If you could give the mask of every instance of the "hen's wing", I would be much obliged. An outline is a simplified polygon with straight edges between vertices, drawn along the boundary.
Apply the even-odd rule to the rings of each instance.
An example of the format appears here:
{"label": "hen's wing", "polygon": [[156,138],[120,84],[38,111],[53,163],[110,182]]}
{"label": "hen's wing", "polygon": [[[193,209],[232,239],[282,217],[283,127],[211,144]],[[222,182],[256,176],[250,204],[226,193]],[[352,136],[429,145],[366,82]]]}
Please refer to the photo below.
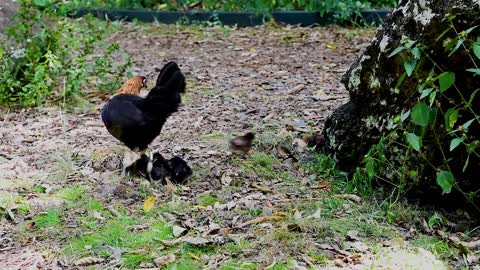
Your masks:
{"label": "hen's wing", "polygon": [[104,108],[102,111],[102,119],[106,126],[109,132],[115,137],[120,140],[122,140],[123,135],[125,132],[129,132],[136,129],[141,130],[147,123],[143,111],[139,108],[130,100],[112,99]]}

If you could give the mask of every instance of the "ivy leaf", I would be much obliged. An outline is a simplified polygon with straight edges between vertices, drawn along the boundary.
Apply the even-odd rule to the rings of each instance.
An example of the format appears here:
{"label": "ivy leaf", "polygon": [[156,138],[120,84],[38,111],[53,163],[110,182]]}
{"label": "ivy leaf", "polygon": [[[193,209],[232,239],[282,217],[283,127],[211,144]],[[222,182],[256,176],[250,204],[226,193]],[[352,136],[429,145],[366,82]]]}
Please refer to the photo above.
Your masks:
{"label": "ivy leaf", "polygon": [[472,119],[463,124],[463,127],[466,129],[468,129],[471,124],[472,124],[475,119],[476,118]]}
{"label": "ivy leaf", "polygon": [[432,106],[435,100],[437,93],[437,91],[432,92],[429,96],[429,100],[430,106]]}
{"label": "ivy leaf", "polygon": [[458,110],[457,110],[453,108],[449,108],[451,109],[448,109],[444,116],[445,120],[446,130],[451,130],[457,121],[458,119],[459,114]]}
{"label": "ivy leaf", "polygon": [[462,137],[458,138],[456,138],[451,141],[450,146],[450,151],[452,151],[461,144],[464,140],[464,138]]}
{"label": "ivy leaf", "polygon": [[465,39],[461,38],[457,41],[456,45],[448,55],[448,57],[449,57],[458,50],[463,43]]}
{"label": "ivy leaf", "polygon": [[412,110],[412,116],[411,114],[412,122],[417,125],[425,127],[428,125],[429,119],[430,110],[426,104],[422,102],[415,105]]}
{"label": "ivy leaf", "polygon": [[442,219],[441,216],[440,216],[436,213],[434,214],[429,218],[428,222],[428,226],[431,228],[435,225],[441,223]]}
{"label": "ivy leaf", "polygon": [[410,146],[417,151],[420,151],[421,143],[421,138],[416,135],[417,134],[411,133],[407,133],[406,136],[406,138]]}
{"label": "ivy leaf", "polygon": [[465,31],[467,34],[471,33],[474,29],[478,27],[478,25],[476,26],[474,26],[470,28]]}
{"label": "ivy leaf", "polygon": [[449,89],[455,82],[455,73],[451,72],[444,72],[438,76],[439,81],[440,85],[440,92],[443,92]]}
{"label": "ivy leaf", "polygon": [[475,55],[479,60],[480,58],[480,42],[478,39],[477,41],[473,46],[473,51]]}
{"label": "ivy leaf", "polygon": [[402,122],[403,122],[408,118],[410,114],[410,110],[409,110],[404,113],[402,113],[400,117],[401,121]]}
{"label": "ivy leaf", "polygon": [[426,88],[428,89],[424,89],[421,93],[420,99],[422,99],[429,95],[433,90],[433,88]]}
{"label": "ivy leaf", "polygon": [[472,93],[470,97],[467,105],[470,106],[471,106],[472,103],[474,99],[476,94],[478,93],[480,89],[475,90],[473,93]]}
{"label": "ivy leaf", "polygon": [[480,75],[480,69],[470,68],[465,70],[473,73],[474,73],[474,76],[479,75]]}
{"label": "ivy leaf", "polygon": [[413,48],[411,51],[412,54],[414,55],[415,59],[420,59],[421,55],[421,52],[419,48]]}
{"label": "ivy leaf", "polygon": [[417,62],[417,60],[413,59],[411,60],[409,60],[404,63],[404,67],[408,76],[410,77],[412,74],[416,66]]}
{"label": "ivy leaf", "polygon": [[35,0],[33,1],[36,6],[43,7],[47,6],[47,1],[45,0]]}
{"label": "ivy leaf", "polygon": [[437,172],[437,175],[436,180],[438,185],[442,188],[443,194],[447,194],[451,192],[452,187],[455,181],[453,174],[449,171],[442,171],[444,170]]}
{"label": "ivy leaf", "polygon": [[387,58],[390,58],[394,56],[405,49],[403,46],[401,46],[397,48],[391,53],[390,54]]}
{"label": "ivy leaf", "polygon": [[406,48],[410,48],[417,42],[413,40],[410,40],[406,42],[405,45]]}

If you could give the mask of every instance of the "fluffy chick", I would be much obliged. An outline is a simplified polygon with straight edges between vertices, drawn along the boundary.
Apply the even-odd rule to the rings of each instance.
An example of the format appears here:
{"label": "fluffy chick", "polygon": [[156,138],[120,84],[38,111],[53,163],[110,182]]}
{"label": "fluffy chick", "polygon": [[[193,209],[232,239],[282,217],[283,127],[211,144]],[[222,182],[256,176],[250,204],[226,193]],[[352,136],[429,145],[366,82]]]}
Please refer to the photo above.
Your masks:
{"label": "fluffy chick", "polygon": [[176,156],[168,160],[164,158],[159,152],[153,154],[151,159],[147,157],[144,153],[140,159],[126,169],[131,172],[144,177],[151,181],[159,181],[163,184],[167,184],[167,180],[173,183],[184,183],[186,179],[192,175],[192,170],[185,161],[180,158],[181,157]]}
{"label": "fluffy chick", "polygon": [[307,144],[308,147],[317,147],[317,149],[324,146],[326,142],[324,136],[321,134],[314,134],[316,135],[309,136],[304,138],[304,140]]}
{"label": "fluffy chick", "polygon": [[243,154],[247,154],[250,150],[252,146],[253,141],[255,137],[255,135],[251,132],[249,132],[242,136],[238,136],[231,140],[230,141],[230,148],[234,153]]}
{"label": "fluffy chick", "polygon": [[167,164],[170,170],[171,181],[174,183],[184,183],[186,179],[192,175],[192,170],[184,160],[177,156],[174,156],[173,158],[167,161]]}

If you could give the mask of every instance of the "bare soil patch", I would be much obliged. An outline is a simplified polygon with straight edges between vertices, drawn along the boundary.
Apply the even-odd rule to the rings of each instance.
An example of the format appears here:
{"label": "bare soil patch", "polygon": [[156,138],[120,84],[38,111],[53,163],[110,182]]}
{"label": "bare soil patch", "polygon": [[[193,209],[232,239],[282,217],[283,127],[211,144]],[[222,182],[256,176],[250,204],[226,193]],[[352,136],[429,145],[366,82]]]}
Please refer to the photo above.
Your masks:
{"label": "bare soil patch", "polygon": [[[0,117],[0,195],[5,216],[0,222],[4,232],[0,244],[3,269],[26,269],[40,264],[45,269],[62,266],[68,269],[98,264],[99,268],[147,268],[175,262],[180,269],[283,269],[305,269],[315,267],[361,269],[373,264],[381,264],[375,254],[387,240],[404,235],[404,229],[388,226],[380,216],[367,221],[362,209],[370,204],[354,197],[333,196],[329,179],[312,173],[305,166],[311,155],[300,144],[301,137],[321,130],[325,119],[333,109],[347,101],[348,96],[340,82],[340,77],[367,45],[374,33],[372,29],[274,27],[270,26],[240,29],[128,24],[104,42],[117,41],[134,59],[134,73],[147,76],[151,85],[156,79],[155,69],[172,60],[177,61],[187,77],[187,93],[180,111],[169,118],[161,134],[149,147],[167,157],[179,155],[193,167],[194,175],[185,186],[157,186],[139,178],[119,179],[120,159],[125,148],[110,135],[103,126],[98,113],[104,101],[93,99],[72,111],[50,108],[10,111],[4,110]],[[252,130],[258,135],[252,152],[247,158],[231,154],[227,146],[228,138]],[[144,213],[144,201],[152,195],[157,199],[152,212]],[[112,240],[111,229],[118,225],[123,235]],[[164,239],[162,223],[174,228]],[[42,256],[32,255],[21,261],[27,252],[40,252]],[[80,260],[90,256],[97,260]],[[369,226],[358,227],[359,221]],[[175,256],[163,257],[166,252]],[[439,262],[432,256],[433,265]]]}

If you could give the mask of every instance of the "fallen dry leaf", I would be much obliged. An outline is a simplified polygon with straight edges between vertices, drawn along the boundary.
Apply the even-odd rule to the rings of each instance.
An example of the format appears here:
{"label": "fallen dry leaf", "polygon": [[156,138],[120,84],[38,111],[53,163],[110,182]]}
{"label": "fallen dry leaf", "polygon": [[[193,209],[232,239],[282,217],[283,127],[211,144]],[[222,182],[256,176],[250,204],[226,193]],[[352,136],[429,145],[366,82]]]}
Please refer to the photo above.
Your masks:
{"label": "fallen dry leaf", "polygon": [[235,228],[242,228],[253,224],[257,224],[266,222],[275,221],[280,221],[286,219],[286,217],[284,216],[274,215],[276,216],[265,216],[256,218],[252,220],[250,220],[239,225],[235,226]]}
{"label": "fallen dry leaf", "polygon": [[156,201],[156,200],[155,196],[150,196],[144,203],[144,204],[143,208],[145,212],[149,212],[153,207]]}
{"label": "fallen dry leaf", "polygon": [[79,259],[73,263],[75,264],[73,265],[80,266],[87,266],[101,263],[105,261],[106,260],[102,258],[90,257],[86,257]]}
{"label": "fallen dry leaf", "polygon": [[317,189],[323,189],[327,191],[331,191],[331,182],[326,180],[323,180],[323,179],[319,181],[318,185],[314,186],[313,186],[310,188]]}
{"label": "fallen dry leaf", "polygon": [[169,264],[174,263],[176,260],[176,256],[173,254],[169,254],[167,255],[161,256],[154,259],[155,266],[160,267],[165,266]]}
{"label": "fallen dry leaf", "polygon": [[209,244],[213,242],[209,240],[201,237],[185,236],[172,240],[160,240],[160,242],[166,246],[173,246],[179,243],[188,243],[197,246],[204,246]]}
{"label": "fallen dry leaf", "polygon": [[356,202],[356,203],[360,203],[361,202],[361,198],[358,196],[354,194],[338,194],[334,196],[340,198],[341,198]]}
{"label": "fallen dry leaf", "polygon": [[192,258],[198,261],[201,259],[200,257],[193,253],[189,252],[188,255]]}
{"label": "fallen dry leaf", "polygon": [[305,87],[305,85],[304,84],[300,84],[296,86],[292,89],[288,91],[288,95],[292,95],[300,93]]}
{"label": "fallen dry leaf", "polygon": [[255,183],[252,183],[251,186],[256,189],[264,193],[273,193],[272,189],[267,187],[261,186]]}

